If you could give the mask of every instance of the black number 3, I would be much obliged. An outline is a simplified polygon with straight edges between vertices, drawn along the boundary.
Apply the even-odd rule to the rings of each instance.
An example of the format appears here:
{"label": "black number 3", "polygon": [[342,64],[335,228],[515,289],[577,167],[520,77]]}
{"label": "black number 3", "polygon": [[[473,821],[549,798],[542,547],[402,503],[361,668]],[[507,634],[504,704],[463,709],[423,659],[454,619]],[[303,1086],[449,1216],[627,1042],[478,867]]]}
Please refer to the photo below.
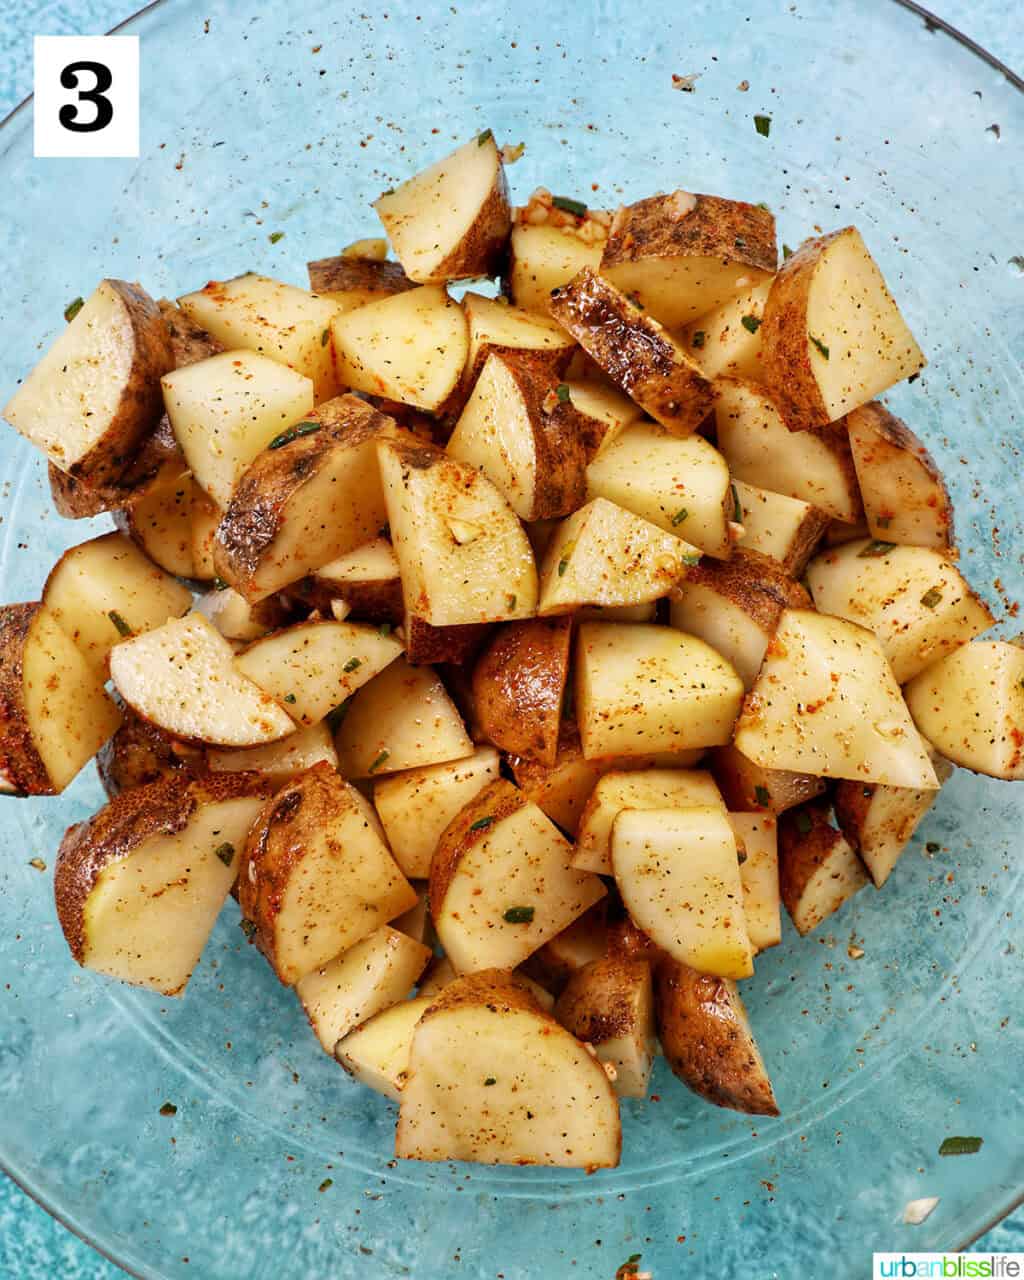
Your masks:
{"label": "black number 3", "polygon": [[105,128],[113,118],[113,106],[104,93],[112,86],[112,74],[105,64],[92,61],[79,61],[67,65],[61,72],[60,81],[65,88],[74,89],[79,87],[79,73],[88,72],[96,79],[92,89],[78,89],[77,96],[80,102],[90,102],[96,107],[93,119],[83,122],[79,120],[80,109],[78,105],[66,104],[59,109],[59,120],[62,126],[70,131],[83,133],[99,131]]}

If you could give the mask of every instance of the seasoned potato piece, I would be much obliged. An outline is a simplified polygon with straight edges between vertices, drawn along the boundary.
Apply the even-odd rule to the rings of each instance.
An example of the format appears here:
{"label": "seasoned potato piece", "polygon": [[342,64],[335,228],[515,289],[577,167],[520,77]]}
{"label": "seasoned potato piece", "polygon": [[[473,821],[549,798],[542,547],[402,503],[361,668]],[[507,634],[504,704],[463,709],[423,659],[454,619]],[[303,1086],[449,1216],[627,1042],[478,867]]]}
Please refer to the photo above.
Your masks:
{"label": "seasoned potato piece", "polygon": [[842,546],[846,543],[869,537],[869,530],[866,520],[862,519],[853,524],[832,519],[828,522],[821,545],[828,547]]}
{"label": "seasoned potato piece", "polygon": [[594,1047],[598,1061],[604,1063],[617,1094],[621,1097],[645,1098],[657,1050],[651,969],[646,961],[610,956],[593,961],[571,977],[554,1010],[555,1017],[574,1037]]}
{"label": "seasoned potato piece", "polygon": [[694,546],[605,499],[597,497],[562,523],[548,546],[541,569],[538,614],[547,615],[570,612],[587,605],[616,607],[648,603],[663,597],[687,575],[700,560],[700,551]]}
{"label": "seasoned potato piece", "polygon": [[225,345],[192,317],[185,313],[177,304],[166,298],[161,298],[157,305],[165,323],[173,357],[173,368],[181,368],[205,359],[224,350]]}
{"label": "seasoned potato piece", "polygon": [[415,615],[406,615],[404,620],[405,654],[407,661],[414,665],[446,663],[451,664],[464,664],[472,661],[493,629],[491,624],[478,623],[439,627],[435,627]]}
{"label": "seasoned potato piece", "polygon": [[791,576],[800,577],[830,524],[829,516],[808,503],[736,480],[734,488],[739,504],[743,531],[738,546],[771,557]]}
{"label": "seasoned potato piece", "polygon": [[333,302],[290,284],[250,272],[225,281],[211,281],[198,291],[179,298],[179,305],[187,316],[202,326],[230,351],[245,350],[257,352],[293,369],[311,380],[316,401],[322,401],[338,394],[330,341],[330,325],[338,310]]}
{"label": "seasoned potato piece", "polygon": [[0,605],[0,792],[52,795],[61,792],[118,727],[121,714],[104,689],[104,675],[86,658],[43,603]]}
{"label": "seasoned potato piece", "polygon": [[582,239],[574,228],[519,222],[512,230],[509,246],[508,284],[512,300],[518,307],[547,316],[552,290],[569,283],[585,266],[597,270],[602,256],[604,237],[587,240]]}
{"label": "seasoned potato piece", "polygon": [[157,566],[178,577],[195,578],[195,568],[192,547],[191,513],[194,485],[184,460],[166,462],[143,496],[126,508],[115,510],[113,516],[116,527],[131,538]]}
{"label": "seasoned potato piece", "polygon": [[709,767],[729,809],[737,811],[767,810],[777,815],[822,793],[826,787],[825,780],[808,774],[788,770],[767,768],[757,764],[731,745],[714,749],[709,755]]}
{"label": "seasoned potato piece", "polygon": [[536,805],[505,780],[496,780],[472,799],[442,834],[432,858],[429,894],[431,911],[441,945],[458,972],[465,973],[495,967],[513,969],[606,894],[600,878],[571,869],[572,846]]}
{"label": "seasoned potato piece", "polygon": [[437,627],[529,617],[535,611],[537,596],[536,570],[528,539],[510,507],[487,477],[431,446],[385,441],[377,446],[389,522],[401,573],[406,611]]}
{"label": "seasoned potato piece", "polygon": [[489,1164],[546,1165],[592,1169],[616,1166],[620,1157],[621,1133],[616,1095],[601,1064],[568,1032],[539,1007],[529,991],[508,972],[490,971],[458,979],[447,987],[415,1025],[407,1078],[402,1088],[395,1150],[398,1157],[426,1160],[464,1159]]}
{"label": "seasoned potato piece", "polygon": [[162,381],[167,413],[194,478],[218,505],[227,508],[237,481],[254,458],[276,438],[313,410],[313,385],[311,380],[263,355],[249,351],[229,351],[165,375]]}
{"label": "seasoned potato piece", "polygon": [[610,385],[592,379],[588,380],[568,380],[563,384],[567,389],[567,398],[556,411],[569,418],[578,437],[582,441],[587,462],[591,462],[601,449],[612,443],[623,429],[643,417],[643,410],[633,401]]}
{"label": "seasoned potato piece", "polygon": [[201,615],[194,612],[137,636],[119,642],[110,653],[111,679],[126,703],[139,715],[184,740],[223,746],[254,746],[278,740],[293,732],[296,724],[270,697],[235,668],[232,645]]}
{"label": "seasoned potato piece", "polygon": [[715,416],[718,446],[734,478],[807,502],[831,517],[851,523],[862,515],[861,500],[846,427],[842,422],[809,431],[792,431],[781,410],[781,402],[760,386],[732,378],[720,378],[715,385]]}
{"label": "seasoned potato piece", "polygon": [[623,772],[613,770],[598,779],[580,818],[576,851],[571,862],[575,868],[605,875],[612,875],[611,837],[614,821],[622,811],[700,807],[718,807],[725,811],[725,806],[714,780],[708,772],[682,769],[646,769]]}
{"label": "seasoned potato piece", "polygon": [[755,953],[781,943],[780,894],[777,843],[777,820],[773,814],[755,813],[729,813],[729,820],[744,855],[740,864],[740,876],[743,893],[744,914],[749,938]]}
{"label": "seasoned potato piece", "polygon": [[268,632],[285,623],[288,613],[280,596],[271,597],[252,606],[238,593],[228,586],[208,591],[196,600],[195,609],[209,620],[225,639],[241,642],[248,642],[266,636]]}
{"label": "seasoned potato piece", "polygon": [[955,546],[953,505],[940,471],[925,446],[904,423],[876,401],[853,410],[847,415],[846,424],[871,537],[903,545],[923,546],[946,552]]}
{"label": "seasoned potato piece", "polygon": [[756,284],[690,323],[680,337],[683,346],[700,366],[707,378],[729,374],[757,381],[761,375],[761,347],[760,326],[773,277],[764,277]]}
{"label": "seasoned potato piece", "polygon": [[[417,994],[435,999],[443,989],[456,980],[458,976],[447,957],[435,957],[422,982],[417,989]],[[546,1012],[551,1012],[555,1003],[555,997],[535,980],[527,975],[523,969],[513,970],[511,976],[531,994],[538,1005]]]}
{"label": "seasoned potato piece", "polygon": [[746,1011],[734,982],[703,974],[678,962],[662,962],[656,969],[655,1004],[659,1036],[669,1065],[676,1076],[695,1093],[718,1106],[757,1115],[779,1115],[768,1073],[752,1032]]}
{"label": "seasoned potato piece", "polygon": [[655,195],[619,209],[612,222],[600,269],[600,273],[668,328],[674,330],[717,308],[745,288],[769,279],[775,270],[777,258],[774,216],[765,208],[739,201],[679,190],[666,195]]}
{"label": "seasoned potato piece", "polygon": [[753,684],[783,608],[809,608],[811,601],[805,589],[768,558],[738,547],[729,561],[704,560],[692,570],[673,590],[670,612],[672,626],[702,639],[731,663],[748,690]]}
{"label": "seasoned potato piece", "polygon": [[393,920],[392,924],[395,929],[428,946],[433,946],[436,938],[429,912],[429,903],[427,899],[425,879],[414,883],[413,887],[418,896],[416,904]]}
{"label": "seasoned potato piece", "polygon": [[58,918],[73,956],[80,965],[168,996],[182,995],[236,876],[247,832],[267,794],[267,787],[256,775],[242,773],[214,777],[177,774],[122,793],[87,821],[70,827],[63,838],[55,871],[54,892]]}
{"label": "seasoned potato piece", "polygon": [[822,426],[863,405],[895,383],[919,371],[927,361],[904,320],[859,232],[852,226],[805,242],[780,268],[766,302],[761,332],[763,378],[772,388],[795,430]]}
{"label": "seasoned potato piece", "polygon": [[407,1077],[413,1033],[420,1018],[433,1001],[425,996],[409,1000],[403,1000],[380,1012],[342,1038],[335,1047],[335,1056],[340,1065],[356,1080],[393,1101],[398,1102]]}
{"label": "seasoned potato piece", "polygon": [[524,962],[521,972],[528,975],[545,989],[554,992],[561,992],[570,978],[586,965],[606,955],[608,937],[607,920],[607,899],[602,898],[566,928],[539,948]]}
{"label": "seasoned potato piece", "polygon": [[550,314],[572,335],[608,376],[652,417],[676,435],[689,436],[699,427],[712,407],[711,387],[697,366],[660,323],[590,268],[584,268],[569,284],[553,291],[549,305]]}
{"label": "seasoned potato piece", "polygon": [[236,669],[281,704],[286,713],[300,725],[315,725],[401,654],[402,646],[392,635],[384,635],[374,626],[324,620],[297,624],[255,641],[235,658]]}
{"label": "seasoned potato piece", "polygon": [[936,790],[935,773],[877,637],[847,620],[788,607],[782,614],[759,675],[746,700],[735,733],[735,746],[747,757],[768,768],[809,772],[821,776]]}
{"label": "seasoned potato piece", "polygon": [[418,898],[395,863],[377,827],[375,816],[368,803],[326,763],[316,764],[265,804],[249,831],[239,872],[239,901],[244,918],[253,924],[253,938],[284,985],[294,985],[299,979],[321,967],[391,919],[414,906]]}
{"label": "seasoned potato piece", "polygon": [[736,837],[723,806],[717,805],[621,811],[612,825],[611,858],[615,880],[632,921],[673,958],[704,972],[727,978],[743,978],[753,974],[753,954],[745,920]]}
{"label": "seasoned potato piece", "polygon": [[919,729],[936,750],[952,762],[979,773],[1010,780],[1024,779],[1024,649],[1017,644],[1000,641],[971,641],[923,671],[905,689],[907,703]]}
{"label": "seasoned potato piece", "polygon": [[65,472],[91,486],[116,482],[132,461],[135,450],[156,427],[163,412],[159,379],[175,366],[166,326],[157,305],[140,286],[105,278],[23,381],[3,410],[3,418]]}
{"label": "seasoned potato piece", "polygon": [[932,664],[991,627],[995,621],[989,609],[954,566],[938,550],[865,540],[822,551],[808,566],[807,579],[817,610],[853,621],[875,633],[898,681],[902,685]]}
{"label": "seasoned potato piece", "polygon": [[373,801],[394,856],[403,873],[411,879],[429,878],[431,860],[439,838],[452,820],[484,787],[499,777],[499,756],[493,747],[483,746],[466,758],[398,773],[379,780],[374,784]]}
{"label": "seasoned potato piece", "polygon": [[508,356],[488,355],[446,447],[449,455],[485,473],[520,518],[529,521],[565,516],[583,504],[586,488],[584,447],[571,419],[558,411],[560,403],[551,375],[522,364]]}
{"label": "seasoned potato piece", "polygon": [[[121,712],[121,722],[115,733],[99,749],[96,759],[98,775],[108,798],[112,799],[123,791],[150,783],[182,771],[201,772],[208,766],[203,749],[183,743],[137,715],[115,694],[115,702]],[[243,771],[247,766],[239,765],[235,771]]]}
{"label": "seasoned potato piece", "polygon": [[334,314],[342,314],[361,306],[412,289],[415,285],[406,275],[400,264],[386,260],[352,256],[343,251],[342,255],[308,262],[307,269],[311,291],[334,304]]}
{"label": "seasoned potato piece", "polygon": [[338,762],[330,730],[326,721],[297,730],[276,742],[261,746],[237,749],[209,749],[206,753],[207,768],[215,772],[251,771],[259,774],[275,787],[283,786],[321,761],[337,770]]}
{"label": "seasoned potato piece", "polygon": [[73,547],[63,554],[49,574],[43,592],[43,605],[95,669],[105,672],[109,653],[118,640],[129,634],[139,634],[187,612],[192,603],[191,591],[154,565],[122,533],[112,532]]}
{"label": "seasoned potato piece", "polygon": [[353,696],[340,723],[335,740],[341,771],[346,777],[363,778],[462,759],[473,754],[474,748],[459,714],[435,672],[430,667],[412,667],[400,656]]}
{"label": "seasoned potato piece", "polygon": [[666,627],[586,622],[580,626],[576,654],[576,707],[584,755],[589,759],[613,754],[632,755],[715,746],[729,742],[743,695],[743,682],[730,664],[701,640]]}
{"label": "seasoned potato piece", "polygon": [[324,1050],[333,1056],[337,1043],[350,1032],[383,1010],[405,1000],[432,955],[429,948],[393,928],[383,925],[332,961],[308,973],[296,983],[296,993]]}
{"label": "seasoned potato piece", "polygon": [[214,559],[214,540],[224,512],[198,485],[194,484],[192,490],[192,498],[190,514],[190,534],[194,577],[200,581],[212,581],[216,574]]}
{"label": "seasoned potato piece", "polygon": [[798,932],[803,935],[814,930],[868,882],[863,865],[841,832],[830,824],[828,800],[810,802],[783,815],[779,822],[779,869],[781,898]]}
{"label": "seasoned potato piece", "polygon": [[571,621],[567,618],[547,620],[536,619],[503,625],[480,656],[473,670],[472,690],[477,721],[485,736],[502,750],[521,757],[531,757],[553,766],[557,752],[562,704],[569,667]]}
{"label": "seasoned potato piece", "polygon": [[490,298],[468,291],[462,301],[468,324],[469,346],[465,376],[467,383],[473,384],[490,355],[495,354],[507,358],[520,367],[528,367],[551,385],[563,374],[576,347],[574,340],[550,318],[508,304],[503,300]]}
{"label": "seasoned potato piece", "polygon": [[313,583],[330,598],[339,598],[349,605],[354,616],[372,621],[397,623],[402,617],[402,594],[398,562],[391,545],[384,537],[378,537],[316,570]]}
{"label": "seasoned potato piece", "polygon": [[706,553],[724,559],[732,553],[733,536],[729,526],[736,512],[726,460],[700,435],[681,440],[655,423],[638,422],[622,430],[587,467],[588,497],[606,499],[690,543]]}

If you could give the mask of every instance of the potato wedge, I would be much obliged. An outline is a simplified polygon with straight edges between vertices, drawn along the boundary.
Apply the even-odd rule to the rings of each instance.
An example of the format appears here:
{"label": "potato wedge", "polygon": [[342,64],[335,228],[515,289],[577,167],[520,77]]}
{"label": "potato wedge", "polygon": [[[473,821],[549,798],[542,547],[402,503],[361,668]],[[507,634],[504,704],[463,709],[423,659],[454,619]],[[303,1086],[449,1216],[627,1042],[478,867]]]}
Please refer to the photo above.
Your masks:
{"label": "potato wedge", "polygon": [[654,423],[640,421],[622,430],[587,467],[588,497],[606,499],[717,558],[728,559],[734,539],[730,524],[735,518],[735,502],[730,486],[729,468],[721,454],[700,435],[682,440]]}
{"label": "potato wedge", "polygon": [[641,810],[683,808],[698,806],[719,807],[724,813],[725,805],[710,772],[681,769],[645,769],[628,771],[610,771],[598,779],[581,815],[572,865],[577,869],[612,876],[611,838],[614,821],[624,810]]}
{"label": "potato wedge", "polygon": [[905,689],[907,703],[919,730],[938,752],[956,764],[979,773],[1010,780],[1024,779],[1024,647],[1003,641],[971,641],[923,671]]}
{"label": "potato wedge", "polygon": [[519,307],[546,316],[552,291],[568,283],[584,268],[598,269],[603,252],[604,236],[583,240],[575,228],[519,222],[513,227],[509,243],[509,262],[507,272],[507,282],[512,302]]}
{"label": "potato wedge", "polygon": [[521,757],[531,757],[553,766],[557,753],[561,713],[569,667],[571,624],[570,618],[545,620],[537,619],[505,624],[494,636],[473,667],[472,688],[476,718],[485,736],[502,750]]}
{"label": "potato wedge", "polygon": [[804,430],[825,425],[869,401],[895,383],[918,372],[927,362],[857,229],[852,226],[805,242],[780,268],[766,302],[761,332],[763,377],[779,401],[793,429]]}
{"label": "potato wedge", "polygon": [[91,486],[116,482],[132,461],[135,450],[156,427],[163,412],[159,380],[175,366],[166,325],[155,302],[139,285],[105,278],[23,381],[3,410],[3,418],[65,472]]}
{"label": "potato wedge", "polygon": [[195,600],[195,609],[209,620],[224,637],[232,641],[248,642],[261,638],[276,628],[285,624],[288,619],[288,611],[281,596],[270,597],[254,605],[250,605],[239,593],[228,587],[208,591]]}
{"label": "potato wedge", "polygon": [[769,558],[738,547],[729,561],[705,560],[690,570],[685,579],[674,586],[670,608],[671,625],[703,640],[730,662],[748,689],[753,685],[783,608],[810,608],[811,601],[807,591]]}
{"label": "potato wedge", "polygon": [[446,447],[450,456],[485,473],[520,518],[529,521],[565,516],[583,504],[586,488],[584,445],[570,417],[559,411],[561,405],[551,374],[495,352],[487,357]]}
{"label": "potato wedge", "polygon": [[315,765],[323,762],[336,770],[339,763],[327,721],[295,730],[295,732],[275,742],[262,746],[234,749],[211,748],[206,753],[206,765],[213,772],[249,771],[257,773],[264,778],[275,788],[289,783]]}
{"label": "potato wedge", "polygon": [[42,601],[62,629],[97,670],[105,673],[109,654],[115,643],[129,634],[140,634],[187,612],[193,602],[190,590],[152,564],[125,535],[113,531],[65,551],[47,577]]}
{"label": "potato wedge", "polygon": [[467,292],[461,300],[468,324],[469,347],[464,378],[468,385],[473,385],[487,360],[493,354],[508,359],[517,366],[527,368],[552,385],[560,380],[576,348],[576,342],[552,319],[509,304],[504,300],[489,298],[474,292]]}
{"label": "potato wedge", "polygon": [[395,1151],[398,1157],[431,1160],[463,1159],[491,1164],[548,1165],[594,1169],[616,1166],[622,1146],[617,1100],[604,1069],[575,1038],[539,1007],[528,990],[508,973],[493,970],[458,979],[443,990],[414,1028],[408,1074],[401,1091]]}
{"label": "potato wedge", "polygon": [[830,824],[828,800],[810,802],[780,817],[778,839],[780,888],[782,900],[800,935],[810,933],[868,883],[868,877],[860,860],[842,833]]}
{"label": "potato wedge", "polygon": [[591,962],[571,977],[554,1008],[554,1017],[576,1038],[592,1046],[599,1062],[603,1063],[618,1097],[646,1098],[657,1049],[651,969],[647,961],[608,956]]}
{"label": "potato wedge", "polygon": [[452,664],[465,664],[473,661],[493,629],[490,623],[476,623],[439,627],[435,627],[415,615],[406,615],[404,620],[405,654],[407,661],[414,665],[447,663]]}
{"label": "potato wedge", "polygon": [[601,449],[612,443],[622,430],[643,417],[643,410],[636,403],[609,384],[593,380],[567,380],[564,384],[568,393],[567,399],[559,406],[557,412],[569,418],[576,434],[582,442],[587,463],[591,462]]}
{"label": "potato wedge", "polygon": [[335,314],[342,314],[362,306],[412,289],[415,285],[406,275],[400,264],[390,261],[350,256],[343,252],[341,255],[307,262],[310,291],[334,304]]}
{"label": "potato wedge", "polygon": [[345,395],[322,404],[293,429],[284,431],[257,455],[238,479],[230,502],[217,530],[214,552],[217,574],[251,601],[258,601],[367,544],[387,520],[375,445],[381,440],[401,438],[396,423],[355,396]]}
{"label": "potato wedge", "polygon": [[424,997],[403,1000],[380,1012],[339,1040],[335,1047],[335,1059],[355,1080],[393,1101],[398,1102],[407,1077],[413,1033],[419,1020],[434,1000]]}
{"label": "potato wedge", "polygon": [[607,950],[607,898],[602,898],[566,928],[530,955],[519,971],[550,992],[560,993],[571,977],[585,966],[603,957]]}
{"label": "potato wedge", "polygon": [[224,512],[197,484],[193,484],[190,517],[190,535],[194,577],[202,582],[211,582],[217,575],[214,561],[215,537]]}
{"label": "potato wedge", "polygon": [[679,190],[666,195],[651,196],[616,211],[601,262],[600,273],[668,328],[677,329],[715,309],[746,288],[769,279],[776,269],[777,254],[774,216],[762,206]]}
{"label": "potato wedge", "polygon": [[83,966],[167,996],[182,995],[236,876],[246,834],[268,793],[267,785],[253,773],[195,777],[181,773],[121,793],[90,819],[67,829],[55,867],[54,894],[58,918],[74,959]]}
{"label": "potato wedge", "polygon": [[413,887],[418,896],[416,904],[393,920],[392,927],[427,946],[433,946],[436,940],[429,911],[425,879],[413,883]]}
{"label": "potato wedge", "polygon": [[459,714],[436,673],[430,667],[412,667],[400,656],[352,696],[334,738],[341,770],[345,777],[364,778],[463,759],[473,754],[474,747]]}
{"label": "potato wedge", "polygon": [[708,758],[709,768],[730,810],[744,812],[766,810],[777,815],[824,792],[826,788],[825,780],[806,773],[765,767],[757,764],[737,750],[733,744],[713,749]]}
{"label": "potato wedge", "polygon": [[540,597],[537,610],[541,616],[572,612],[589,605],[619,607],[650,603],[665,596],[686,577],[701,560],[698,548],[603,498],[596,498],[560,524],[546,551],[540,573]]}
{"label": "potato wedge", "polygon": [[744,916],[751,945],[756,953],[781,943],[780,895],[777,840],[777,821],[774,814],[760,813],[729,813],[729,820],[744,855],[740,864],[740,877],[743,893]]}
{"label": "potato wedge", "polygon": [[529,617],[535,612],[537,596],[536,570],[528,539],[510,507],[487,477],[430,446],[385,440],[377,447],[393,544],[400,565],[406,611],[437,627]]}
{"label": "potato wedge", "polygon": [[768,768],[792,770],[822,776],[925,789],[938,789],[935,773],[877,637],[847,620],[803,610],[785,609],[782,614],[759,675],[747,697],[735,731],[735,746],[747,757]]}
{"label": "potato wedge", "polygon": [[850,620],[873,632],[878,638],[898,683],[904,684],[932,664],[993,626],[995,619],[986,604],[973,590],[956,568],[939,550],[860,539],[819,553],[807,568],[807,580],[817,610]]}
{"label": "potato wedge", "polygon": [[718,446],[734,478],[808,503],[829,516],[847,522],[856,522],[863,514],[857,478],[845,425],[840,422],[814,430],[792,431],[778,399],[761,386],[730,377],[716,380],[714,407]]}
{"label": "potato wedge", "polygon": [[337,1042],[378,1013],[406,999],[431,957],[430,948],[385,924],[333,960],[307,974],[295,984],[295,989],[313,1029],[325,1051],[333,1056]]}
{"label": "potato wedge", "polygon": [[338,310],[332,302],[293,285],[251,272],[223,281],[210,281],[202,289],[177,299],[179,306],[188,317],[203,327],[230,351],[246,350],[259,353],[294,370],[312,381],[315,400],[320,402],[337,395],[339,390],[330,343],[330,326]]}
{"label": "potato wedge", "polygon": [[745,920],[736,835],[721,804],[672,808],[621,811],[612,823],[611,860],[616,883],[631,919],[672,958],[703,972],[726,978],[749,977],[753,972],[753,953]]}
{"label": "potato wedge", "polygon": [[[116,731],[100,748],[96,756],[97,770],[102,785],[109,799],[129,789],[145,785],[182,771],[197,773],[205,771],[207,764],[204,750],[179,741],[158,727],[142,719],[115,695],[115,701],[121,713],[121,722]],[[235,771],[244,771],[245,766],[239,765]]]}
{"label": "potato wedge", "polygon": [[571,869],[572,846],[537,806],[506,780],[497,780],[476,795],[451,823],[438,841],[432,860],[429,893],[432,915],[441,945],[458,972],[465,973],[496,967],[513,969],[606,894],[600,878]]}
{"label": "potato wedge", "polygon": [[693,1092],[715,1105],[755,1115],[777,1116],[779,1112],[771,1083],[735,982],[703,974],[679,962],[662,962],[655,972],[655,1005],[659,1037],[672,1072]]}
{"label": "potato wedge", "polygon": [[403,613],[402,593],[398,562],[390,543],[384,537],[377,537],[323,566],[314,573],[312,584],[314,591],[322,591],[326,599],[339,598],[349,605],[353,616],[375,622],[399,623]]}
{"label": "potato wedge", "polygon": [[252,937],[283,984],[290,985],[319,968],[416,903],[418,897],[399,870],[375,824],[377,819],[366,801],[327,764],[321,763],[304,772],[263,806],[248,835],[239,873],[239,901],[243,916],[253,926]]}
{"label": "potato wedge", "polygon": [[466,758],[397,773],[374,782],[373,800],[395,859],[404,874],[411,879],[429,878],[431,861],[439,839],[448,825],[481,790],[499,777],[499,755],[493,747],[483,746]]}
{"label": "potato wedge", "polygon": [[157,484],[160,471],[167,462],[178,463],[180,472],[185,470],[183,457],[165,413],[154,429],[141,443],[117,480],[106,483],[88,483],[63,471],[51,462],[46,463],[51,499],[55,508],[62,517],[72,519],[89,518],[108,511],[117,513],[143,500]]}
{"label": "potato wedge", "polygon": [[761,375],[761,346],[760,327],[773,276],[765,276],[758,282],[687,325],[680,337],[681,343],[708,378],[713,379],[723,375],[732,375],[758,381]]}
{"label": "potato wedge", "polygon": [[743,533],[738,542],[739,547],[765,555],[778,562],[786,573],[795,578],[800,577],[830,525],[830,517],[807,502],[763,489],[736,479],[733,485],[739,504]]}
{"label": "potato wedge", "polygon": [[852,410],[847,416],[846,425],[870,534],[873,538],[905,545],[928,547],[941,552],[950,552],[955,546],[954,516],[952,502],[939,469],[925,446],[904,423],[876,401]]}
{"label": "potato wedge", "polygon": [[254,746],[278,740],[293,732],[296,724],[270,697],[235,668],[232,645],[201,615],[194,612],[137,636],[119,642],[110,653],[111,680],[129,707],[144,718],[182,740],[221,746]]}
{"label": "potato wedge", "polygon": [[168,416],[192,474],[209,496],[223,509],[229,505],[235,485],[254,458],[274,440],[294,424],[308,417],[313,408],[313,384],[311,380],[259,353],[244,350],[227,352],[165,375],[162,384]]}
{"label": "potato wedge", "polygon": [[104,689],[104,675],[83,654],[43,603],[0,605],[0,793],[48,795],[60,793],[118,728],[121,714]]}
{"label": "potato wedge", "polygon": [[591,268],[584,268],[570,283],[552,292],[549,304],[550,315],[568,331],[620,389],[624,391],[653,418],[675,435],[690,436],[701,424],[713,405],[711,387],[691,358],[659,323]]}
{"label": "potato wedge", "polygon": [[194,578],[196,568],[193,557],[191,515],[194,485],[184,460],[166,462],[143,496],[129,506],[113,512],[114,525],[140,547],[154,564],[178,577]]}
{"label": "potato wedge", "polygon": [[576,649],[575,688],[577,714],[584,755],[589,759],[615,754],[626,755],[717,746],[729,741],[743,695],[743,682],[730,664],[701,640],[666,627],[587,622],[580,625]]}

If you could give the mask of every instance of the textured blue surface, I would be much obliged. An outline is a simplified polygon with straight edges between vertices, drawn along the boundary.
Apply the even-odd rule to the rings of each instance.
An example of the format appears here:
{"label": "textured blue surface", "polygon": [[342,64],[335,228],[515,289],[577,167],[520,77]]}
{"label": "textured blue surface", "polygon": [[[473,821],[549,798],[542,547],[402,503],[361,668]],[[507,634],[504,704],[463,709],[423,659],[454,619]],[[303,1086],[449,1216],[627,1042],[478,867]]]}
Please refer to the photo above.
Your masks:
{"label": "textured blue surface", "polygon": [[[98,1280],[123,1274],[71,1235],[9,1183],[0,1178],[0,1280],[52,1280]],[[124,15],[123,5],[105,0],[90,0],[61,4],[7,0],[3,6],[5,22],[0,27],[0,114],[29,89],[31,74],[31,35],[44,33],[101,32]],[[1003,0],[959,0],[942,5],[944,15],[1018,70],[1024,62],[1024,31],[1019,24],[1007,23]],[[980,1250],[1024,1250],[1024,1211],[1019,1212],[973,1246]],[[778,1275],[789,1278],[776,1241],[771,1260]],[[1019,1124],[1019,1117],[986,1116],[988,1125]],[[643,1226],[637,1224],[637,1249],[643,1248]],[[608,1276],[622,1258],[609,1259]],[[280,1180],[275,1171],[273,1183],[268,1182],[268,1193]],[[699,1229],[699,1215],[694,1215],[693,1228]],[[425,2],[422,10],[429,15],[430,5]],[[245,1220],[247,1204],[240,1207]]]}

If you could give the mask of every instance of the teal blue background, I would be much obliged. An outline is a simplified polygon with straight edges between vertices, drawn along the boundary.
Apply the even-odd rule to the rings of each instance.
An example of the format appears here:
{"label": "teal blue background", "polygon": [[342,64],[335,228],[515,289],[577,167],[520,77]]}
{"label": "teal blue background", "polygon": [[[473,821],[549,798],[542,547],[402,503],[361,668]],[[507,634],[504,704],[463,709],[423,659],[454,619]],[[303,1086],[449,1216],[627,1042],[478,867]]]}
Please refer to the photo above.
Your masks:
{"label": "teal blue background", "polygon": [[[0,1280],[113,1280],[124,1272],[103,1260],[35,1205],[14,1185],[0,1176]],[[66,0],[65,4],[46,0],[0,0],[0,117],[31,91],[33,34],[97,34],[109,29],[131,12],[122,0]],[[935,0],[940,14],[1016,70],[1024,66],[1024,24],[1007,21],[1008,9],[1004,0]],[[1024,1251],[1024,1208],[975,1243],[975,1252]],[[851,0],[837,5],[837,21],[855,21],[856,4]],[[773,1260],[781,1276],[785,1273],[778,1260]]]}

